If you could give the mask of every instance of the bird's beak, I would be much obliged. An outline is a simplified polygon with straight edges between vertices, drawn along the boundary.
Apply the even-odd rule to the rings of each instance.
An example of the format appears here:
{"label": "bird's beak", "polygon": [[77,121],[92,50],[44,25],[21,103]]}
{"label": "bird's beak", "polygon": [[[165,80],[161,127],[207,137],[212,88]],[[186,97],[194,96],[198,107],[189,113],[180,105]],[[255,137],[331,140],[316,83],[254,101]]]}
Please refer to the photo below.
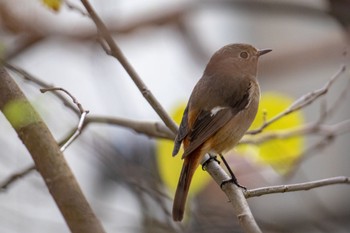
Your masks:
{"label": "bird's beak", "polygon": [[263,50],[258,50],[258,51],[257,53],[258,57],[262,55],[266,54],[272,51],[272,49],[261,49]]}

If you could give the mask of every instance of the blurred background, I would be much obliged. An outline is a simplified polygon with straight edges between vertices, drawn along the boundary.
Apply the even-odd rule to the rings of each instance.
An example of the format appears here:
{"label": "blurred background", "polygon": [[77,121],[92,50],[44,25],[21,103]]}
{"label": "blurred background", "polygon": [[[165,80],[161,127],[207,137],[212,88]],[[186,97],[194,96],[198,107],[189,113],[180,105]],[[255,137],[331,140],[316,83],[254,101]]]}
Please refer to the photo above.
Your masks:
{"label": "blurred background", "polygon": [[[292,101],[305,94],[322,87],[339,69],[342,64],[349,65],[348,49],[350,38],[350,0],[323,1],[241,0],[184,1],[136,0],[103,1],[91,0],[92,5],[107,25],[115,40],[153,94],[174,118],[178,117],[195,84],[201,76],[210,55],[226,44],[242,42],[251,44],[259,48],[272,48],[273,52],[260,59],[259,80],[263,94],[276,93],[283,96],[269,100],[272,109],[266,111],[268,116],[278,104],[277,99],[284,98]],[[64,154],[86,196],[107,232],[242,232],[227,198],[209,176],[199,168],[187,209],[186,219],[180,225],[171,220],[172,197],[181,164],[180,156],[171,158],[172,141],[153,139],[124,128],[105,124],[90,124]],[[96,30],[91,20],[80,12],[85,10],[79,1],[73,0],[62,4],[57,12],[44,6],[40,0],[0,0],[0,55],[2,59],[47,83],[69,90],[92,115],[126,118],[141,121],[160,121],[158,116],[145,100],[125,71],[116,60],[106,54],[97,40]],[[291,150],[288,142],[278,141],[280,147],[269,147],[266,153],[279,158],[278,163],[273,164],[267,159],[261,158],[255,147],[234,151],[227,157],[241,184],[249,188],[309,181],[337,176],[350,176],[349,133],[317,145],[325,138],[317,134],[294,137],[299,142]],[[254,216],[264,232],[349,232],[350,224],[349,185],[335,185],[308,191],[269,195],[248,200]],[[70,232],[39,174],[33,171],[0,191],[0,232],[12,233],[27,232]],[[58,142],[66,137],[77,124],[78,117],[51,93],[41,94],[37,85],[23,79],[19,73],[11,71],[12,75],[44,119]],[[303,110],[291,127],[319,120],[325,109],[331,109],[322,123],[333,124],[350,119],[348,87],[350,76],[347,70],[322,98]],[[12,175],[32,165],[32,159],[3,115],[0,115],[0,184]],[[290,152],[294,160],[301,160],[293,167],[286,156]],[[288,171],[281,172],[279,164],[288,164]]]}

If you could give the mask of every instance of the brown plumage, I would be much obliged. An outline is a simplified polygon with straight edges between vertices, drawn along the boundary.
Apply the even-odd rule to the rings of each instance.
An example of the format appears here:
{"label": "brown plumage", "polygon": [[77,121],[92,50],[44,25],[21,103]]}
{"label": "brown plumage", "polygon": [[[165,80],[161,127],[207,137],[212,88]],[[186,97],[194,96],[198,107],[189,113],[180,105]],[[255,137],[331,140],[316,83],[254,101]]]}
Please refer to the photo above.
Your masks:
{"label": "brown plumage", "polygon": [[181,221],[183,217],[186,201],[191,181],[195,171],[206,153],[213,153],[218,154],[225,153],[238,143],[251,124],[255,117],[258,107],[260,95],[259,85],[256,78],[258,57],[271,51],[270,49],[262,50],[258,50],[252,46],[247,44],[231,44],[223,47],[214,54],[207,65],[203,75],[196,85],[193,90],[186,108],[183,115],[178,134],[176,138],[173,153],[173,157],[177,154],[183,142],[184,152],[182,158],[184,161],[177,188],[175,195],[173,207],[173,219],[176,221]]}

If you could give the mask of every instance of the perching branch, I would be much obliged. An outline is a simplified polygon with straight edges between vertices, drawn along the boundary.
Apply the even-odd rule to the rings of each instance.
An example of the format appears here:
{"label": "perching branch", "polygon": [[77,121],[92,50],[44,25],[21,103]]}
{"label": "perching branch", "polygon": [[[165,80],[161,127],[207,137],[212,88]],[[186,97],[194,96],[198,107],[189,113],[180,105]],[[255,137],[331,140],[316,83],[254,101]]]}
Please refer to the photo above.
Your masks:
{"label": "perching branch", "polygon": [[[36,169],[38,170],[70,229],[74,233],[104,233],[102,225],[96,217],[81,190],[61,151],[49,130],[38,114],[31,105],[17,85],[12,79],[3,66],[0,66],[0,108],[3,113],[15,130],[32,157],[34,161]],[[16,104],[20,104],[21,115],[17,114],[16,119],[12,116],[10,106]]]}
{"label": "perching branch", "polygon": [[[245,198],[241,188],[230,182],[228,182],[222,186],[222,190],[226,195],[232,205],[240,225],[245,232],[252,233],[260,233],[261,231],[255,220],[253,215]],[[217,162],[212,159],[205,163],[205,167],[203,167],[212,177],[219,186],[221,185],[222,181],[227,180],[231,178],[227,174]],[[209,160],[209,155],[206,155],[205,160]]]}
{"label": "perching branch", "polygon": [[[153,105],[154,101],[150,100],[153,98],[147,98],[149,96],[149,92],[117,46],[108,31],[106,27],[96,14],[87,0],[81,0],[91,17],[95,23],[100,35],[105,40],[100,42],[107,55],[113,56],[118,59],[129,74],[145,97],[157,112],[168,127],[175,133],[177,128],[178,127],[172,125],[172,121],[169,122],[164,116],[168,114],[162,115],[162,111],[159,112],[158,108]],[[238,188],[233,185],[227,185],[222,188],[233,204],[237,215],[243,229],[248,232],[261,232],[255,221],[253,216],[250,211],[248,206],[242,193]],[[310,104],[320,96],[327,92],[329,87],[325,87],[322,91],[322,89],[318,90],[310,95],[300,99],[300,102],[297,101],[281,115],[265,123],[258,131],[250,132],[252,134],[256,134],[260,132],[269,125],[281,118]],[[207,168],[208,172],[214,177],[218,177],[217,182],[221,185],[222,180],[226,180],[227,176],[223,169],[215,163],[209,161]],[[339,73],[335,75],[334,81],[345,69],[344,66]],[[215,164],[217,165],[217,170],[214,169]],[[331,85],[333,81],[331,81],[329,85]],[[226,188],[231,186],[234,188]]]}
{"label": "perching branch", "polygon": [[158,101],[139,76],[135,70],[124,55],[113,39],[107,28],[100,18],[96,13],[92,7],[88,0],[80,0],[86,9],[89,14],[91,18],[94,22],[101,37],[102,37],[109,48],[109,52],[107,54],[112,56],[117,59],[124,68],[136,85],[145,98],[153,108],[169,129],[176,135],[178,128],[176,124],[170,117]]}
{"label": "perching branch", "polygon": [[[108,45],[110,50],[106,52],[119,60],[119,61],[128,73],[144,96],[161,118],[166,125],[171,129],[174,134],[177,132],[178,128],[161,106],[139,77],[135,71],[124,56],[120,49],[118,48],[113,39],[109,33],[106,27],[95,12],[87,0],[81,0],[86,9],[95,23],[98,30],[100,34]],[[223,188],[224,191],[228,196],[234,205],[235,210],[242,227],[248,232],[254,233],[255,232],[261,232],[254,219],[247,204],[243,195],[242,191],[237,189],[236,185],[225,185]],[[228,176],[222,168],[215,162],[208,161],[207,166],[207,170],[220,185],[223,179],[224,180],[228,178]],[[106,50],[106,46],[104,44],[103,48]]]}
{"label": "perching branch", "polygon": [[255,197],[269,194],[282,193],[288,192],[303,191],[326,186],[338,184],[350,184],[350,177],[341,176],[308,182],[307,182],[295,184],[283,185],[272,186],[260,188],[252,189],[248,190],[244,192],[244,196],[247,198]]}

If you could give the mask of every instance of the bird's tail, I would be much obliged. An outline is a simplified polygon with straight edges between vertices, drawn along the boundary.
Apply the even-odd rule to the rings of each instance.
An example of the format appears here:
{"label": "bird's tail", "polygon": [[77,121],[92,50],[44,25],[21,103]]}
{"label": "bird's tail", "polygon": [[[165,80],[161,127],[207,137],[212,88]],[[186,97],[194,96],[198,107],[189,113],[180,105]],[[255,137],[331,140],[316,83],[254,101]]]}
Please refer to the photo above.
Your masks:
{"label": "bird's tail", "polygon": [[193,176],[196,169],[200,163],[201,156],[199,148],[192,153],[188,155],[184,158],[184,161],[177,188],[176,191],[174,199],[173,208],[172,215],[173,213],[173,220],[176,221],[181,221],[183,218],[185,207],[186,201],[188,194],[191,181]]}

